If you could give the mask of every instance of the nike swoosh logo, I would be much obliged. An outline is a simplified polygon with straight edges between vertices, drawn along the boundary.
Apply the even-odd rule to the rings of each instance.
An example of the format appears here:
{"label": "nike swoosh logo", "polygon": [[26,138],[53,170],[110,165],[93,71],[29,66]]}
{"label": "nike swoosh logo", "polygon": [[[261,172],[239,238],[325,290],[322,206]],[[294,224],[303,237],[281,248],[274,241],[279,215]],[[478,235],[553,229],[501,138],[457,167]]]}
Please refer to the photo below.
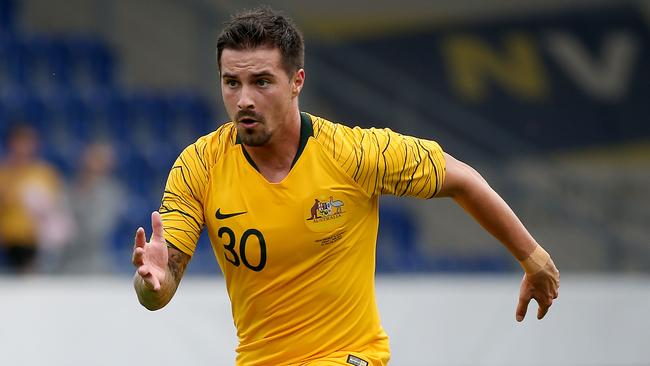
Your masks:
{"label": "nike swoosh logo", "polygon": [[216,218],[222,220],[220,219],[225,219],[233,217],[247,213],[247,211],[242,212],[228,213],[221,213],[220,208],[216,211],[215,216]]}

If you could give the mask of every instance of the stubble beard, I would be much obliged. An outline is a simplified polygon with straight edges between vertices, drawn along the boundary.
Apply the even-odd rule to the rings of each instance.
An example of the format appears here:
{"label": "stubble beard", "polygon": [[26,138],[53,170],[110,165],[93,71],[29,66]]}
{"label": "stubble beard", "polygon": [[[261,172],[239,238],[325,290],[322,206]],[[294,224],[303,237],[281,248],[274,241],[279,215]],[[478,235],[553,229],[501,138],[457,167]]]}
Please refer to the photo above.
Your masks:
{"label": "stubble beard", "polygon": [[[236,124],[238,135],[242,143],[247,146],[256,147],[265,145],[270,139],[272,134],[267,127],[264,116],[253,110],[247,109],[237,111],[234,120],[239,122]],[[248,128],[240,122],[248,118],[250,118],[257,122],[255,126],[251,128]]]}
{"label": "stubble beard", "polygon": [[246,128],[240,125],[237,125],[238,135],[242,143],[247,146],[256,147],[265,145],[269,141],[271,137],[271,133],[267,130],[265,125],[261,124],[252,129]]}

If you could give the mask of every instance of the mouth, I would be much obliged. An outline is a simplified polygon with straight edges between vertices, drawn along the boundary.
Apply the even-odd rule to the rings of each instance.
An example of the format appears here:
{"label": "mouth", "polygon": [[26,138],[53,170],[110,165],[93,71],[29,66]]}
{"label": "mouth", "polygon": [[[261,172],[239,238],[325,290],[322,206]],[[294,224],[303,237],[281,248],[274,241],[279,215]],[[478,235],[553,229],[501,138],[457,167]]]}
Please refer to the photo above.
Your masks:
{"label": "mouth", "polygon": [[258,121],[252,118],[248,117],[245,117],[238,120],[238,124],[240,124],[244,126],[245,127],[252,127],[258,123]]}

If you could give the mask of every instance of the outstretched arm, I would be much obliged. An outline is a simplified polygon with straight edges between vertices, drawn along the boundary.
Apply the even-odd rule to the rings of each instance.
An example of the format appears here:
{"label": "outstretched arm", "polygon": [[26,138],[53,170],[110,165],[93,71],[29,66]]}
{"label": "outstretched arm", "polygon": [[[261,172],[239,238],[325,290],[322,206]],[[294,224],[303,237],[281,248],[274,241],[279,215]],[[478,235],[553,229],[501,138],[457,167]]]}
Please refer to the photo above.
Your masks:
{"label": "outstretched arm", "polygon": [[165,306],[172,298],[180,282],[191,257],[177,249],[166,245],[164,238],[162,220],[159,212],[153,212],[151,217],[153,233],[149,242],[146,242],[145,231],[141,226],[136,232],[132,262],[136,269],[134,280],[134,287],[140,303],[149,310],[157,310]]}
{"label": "outstretched arm", "polygon": [[517,321],[523,321],[530,300],[535,299],[539,306],[537,317],[541,319],[545,316],[553,301],[558,296],[559,280],[559,273],[550,257],[531,235],[507,204],[472,167],[454,158],[450,154],[445,154],[446,166],[446,177],[441,190],[438,195],[452,198],[484,228],[500,241],[521,264],[525,271],[520,290],[519,301],[516,312]]}

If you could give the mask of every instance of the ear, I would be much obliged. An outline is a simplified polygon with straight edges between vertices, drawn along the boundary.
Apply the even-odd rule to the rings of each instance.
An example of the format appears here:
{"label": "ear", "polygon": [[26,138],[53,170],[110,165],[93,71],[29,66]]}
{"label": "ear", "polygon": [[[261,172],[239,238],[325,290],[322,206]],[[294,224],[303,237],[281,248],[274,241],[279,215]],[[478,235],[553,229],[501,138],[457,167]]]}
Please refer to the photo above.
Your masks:
{"label": "ear", "polygon": [[300,70],[296,71],[293,77],[291,82],[292,86],[292,97],[297,97],[300,93],[304,85],[305,77],[305,73],[304,69],[298,69]]}

